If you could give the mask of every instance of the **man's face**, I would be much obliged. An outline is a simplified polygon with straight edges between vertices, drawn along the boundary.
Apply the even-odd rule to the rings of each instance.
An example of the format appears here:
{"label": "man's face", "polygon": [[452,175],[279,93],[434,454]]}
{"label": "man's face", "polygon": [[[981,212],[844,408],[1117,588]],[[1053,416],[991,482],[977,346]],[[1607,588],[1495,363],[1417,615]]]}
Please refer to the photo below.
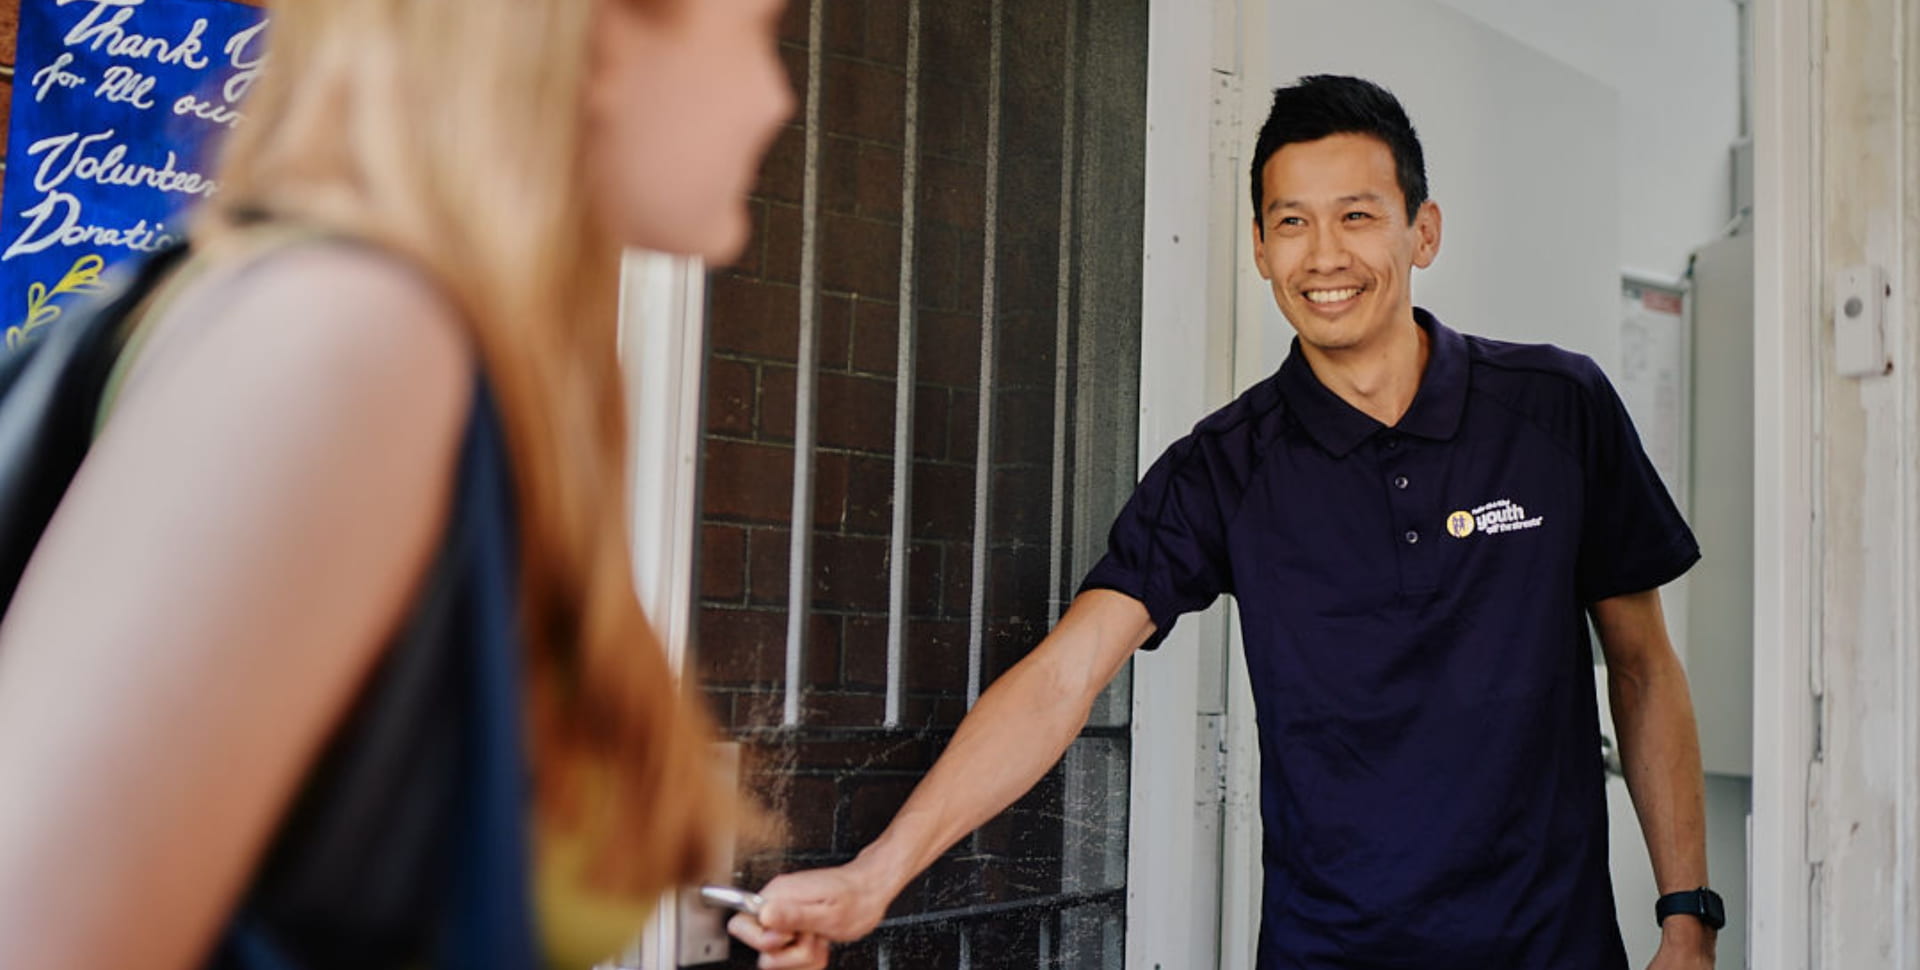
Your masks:
{"label": "man's face", "polygon": [[1438,207],[1428,200],[1410,225],[1392,154],[1385,142],[1368,135],[1340,134],[1313,141],[1287,145],[1274,154],[1263,167],[1264,209],[1254,230],[1255,259],[1261,276],[1270,282],[1279,308],[1298,333],[1303,345],[1327,355],[1366,350],[1399,325],[1411,325],[1411,275],[1413,267],[1427,268],[1438,253],[1441,223]]}

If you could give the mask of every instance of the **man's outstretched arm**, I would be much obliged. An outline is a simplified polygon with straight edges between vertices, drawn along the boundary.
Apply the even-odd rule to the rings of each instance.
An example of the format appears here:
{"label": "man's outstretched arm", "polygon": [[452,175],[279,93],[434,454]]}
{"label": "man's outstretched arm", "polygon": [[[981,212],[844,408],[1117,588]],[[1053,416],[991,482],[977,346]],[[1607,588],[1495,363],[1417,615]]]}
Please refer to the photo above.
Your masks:
{"label": "man's outstretched arm", "polygon": [[[1659,893],[1670,893],[1708,885],[1705,839],[1704,782],[1697,729],[1685,673],[1669,639],[1657,589],[1605,599],[1593,605],[1592,613],[1607,661],[1610,703],[1619,737],[1622,764],[1629,791],[1647,844]],[[1712,967],[1715,934],[1693,918],[1668,918],[1654,968]],[[1625,914],[1646,919],[1651,914]]]}
{"label": "man's outstretched arm", "polygon": [[[1108,590],[1093,590],[1078,596],[1050,634],[1026,657],[993,683],[959,725],[951,742],[883,833],[853,860],[843,866],[781,875],[761,890],[766,903],[759,924],[744,916],[735,918],[734,933],[753,946],[778,948],[778,939],[808,934],[838,941],[856,940],[874,929],[897,894],[954,843],[1004,810],[1033,786],[1057,762],[1085,724],[1094,700],[1154,629],[1145,607],[1129,596]],[[776,965],[810,966],[809,960]]]}

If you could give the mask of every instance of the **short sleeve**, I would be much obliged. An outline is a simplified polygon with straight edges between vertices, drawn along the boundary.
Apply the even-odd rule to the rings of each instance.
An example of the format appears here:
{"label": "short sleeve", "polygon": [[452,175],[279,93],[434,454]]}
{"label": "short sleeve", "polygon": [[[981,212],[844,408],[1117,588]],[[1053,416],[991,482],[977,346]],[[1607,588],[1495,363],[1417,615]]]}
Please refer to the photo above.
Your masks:
{"label": "short sleeve", "polygon": [[1220,594],[1231,593],[1226,534],[1234,497],[1226,493],[1223,470],[1209,455],[1205,440],[1197,434],[1174,444],[1148,471],[1113,524],[1107,552],[1086,577],[1079,590],[1108,589],[1130,596],[1145,606],[1156,629],[1142,649],[1154,649],[1166,637],[1179,615],[1207,608]]}
{"label": "short sleeve", "polygon": [[1700,557],[1698,544],[1646,453],[1623,403],[1600,369],[1590,363],[1585,382],[1588,408],[1584,452],[1585,506],[1576,582],[1580,602],[1588,604],[1619,595],[1657,588],[1683,575]]}

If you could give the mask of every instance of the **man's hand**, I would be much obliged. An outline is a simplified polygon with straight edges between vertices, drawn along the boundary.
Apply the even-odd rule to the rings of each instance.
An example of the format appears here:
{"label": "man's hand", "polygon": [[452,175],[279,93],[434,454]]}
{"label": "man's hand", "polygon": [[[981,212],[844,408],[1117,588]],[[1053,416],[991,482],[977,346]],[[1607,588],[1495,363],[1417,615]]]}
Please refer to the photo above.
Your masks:
{"label": "man's hand", "polygon": [[764,902],[758,919],[739,913],[728,923],[731,934],[761,952],[760,970],[822,970],[826,965],[827,941],[851,942],[871,933],[884,916],[892,897],[885,888],[886,881],[863,871],[858,861],[839,867],[798,872],[778,876],[759,891]]}
{"label": "man's hand", "polygon": [[1648,970],[1713,970],[1715,963],[1715,947],[1717,934],[1692,917],[1676,914],[1662,923],[1662,942]]}

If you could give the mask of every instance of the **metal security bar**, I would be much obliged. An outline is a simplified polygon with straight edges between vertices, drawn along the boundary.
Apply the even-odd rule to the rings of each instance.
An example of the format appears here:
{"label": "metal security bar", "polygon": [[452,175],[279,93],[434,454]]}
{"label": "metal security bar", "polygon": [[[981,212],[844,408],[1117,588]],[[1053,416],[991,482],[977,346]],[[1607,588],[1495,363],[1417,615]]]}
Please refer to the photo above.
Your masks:
{"label": "metal security bar", "polygon": [[986,152],[985,229],[975,479],[975,500],[972,551],[967,687],[967,707],[972,708],[981,692],[984,657],[986,567],[990,543],[990,502],[996,330],[1000,172],[1000,136],[1003,69],[1004,14],[1002,0],[994,0],[991,6],[988,119]]}
{"label": "metal security bar", "polygon": [[806,134],[800,267],[799,340],[797,357],[792,524],[790,543],[788,606],[783,724],[791,726],[799,724],[812,554],[811,511],[813,504],[816,397],[815,382],[818,360],[818,344],[820,116],[822,87],[822,40],[825,0],[812,0],[809,9],[808,79],[805,104]]}
{"label": "metal security bar", "polygon": [[896,366],[892,514],[890,538],[886,692],[884,723],[889,727],[900,726],[904,688],[904,650],[907,609],[908,539],[912,490],[913,445],[912,441],[916,371],[917,332],[915,306],[916,236],[919,181],[919,123],[921,35],[921,0],[908,0],[906,90],[902,183],[901,258]]}

